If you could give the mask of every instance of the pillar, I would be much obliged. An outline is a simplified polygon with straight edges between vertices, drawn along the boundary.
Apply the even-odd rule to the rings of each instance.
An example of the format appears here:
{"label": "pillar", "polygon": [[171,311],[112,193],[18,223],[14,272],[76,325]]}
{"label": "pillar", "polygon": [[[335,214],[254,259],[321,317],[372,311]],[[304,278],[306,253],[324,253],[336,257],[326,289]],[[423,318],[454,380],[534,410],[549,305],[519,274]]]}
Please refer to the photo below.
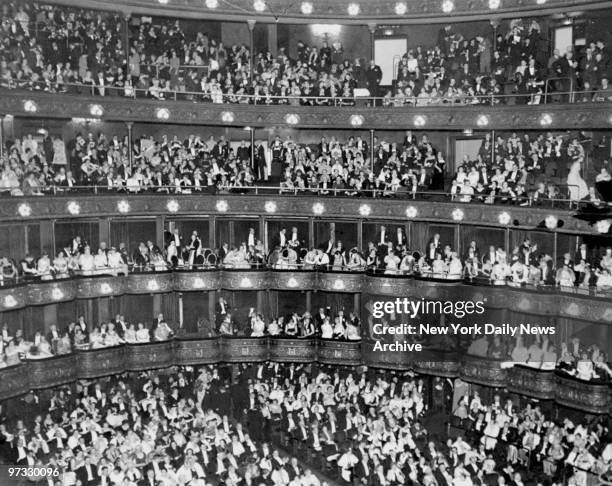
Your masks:
{"label": "pillar", "polygon": [[46,220],[40,222],[40,247],[41,251],[47,251],[52,259],[55,254],[54,227],[54,221]]}
{"label": "pillar", "polygon": [[160,248],[164,248],[165,244],[164,237],[164,233],[165,217],[163,216],[157,216],[156,219],[156,243]]}
{"label": "pillar", "polygon": [[126,122],[126,124],[128,132],[128,158],[130,171],[132,170],[133,160],[133,151],[132,147],[133,143],[132,137],[133,138],[132,130],[133,126],[133,122]]}
{"label": "pillar", "polygon": [[250,80],[253,81],[254,65],[254,29],[256,22],[254,19],[247,20],[249,32],[249,37],[250,61],[249,59],[250,67]]}
{"label": "pillar", "polygon": [[368,23],[368,27],[370,34],[370,47],[371,45],[370,54],[370,59],[374,60],[375,56],[375,35],[377,24],[375,23]]}
{"label": "pillar", "polygon": [[184,324],[184,319],[183,298],[183,293],[179,292],[178,294],[177,292],[178,308],[178,312],[179,328],[182,329]]}
{"label": "pillar", "polygon": [[[254,172],[255,170],[255,130],[252,126],[249,131],[250,133],[250,162],[251,168]],[[255,177],[257,181],[258,179],[258,173],[255,173]]]}
{"label": "pillar", "polygon": [[123,38],[124,48],[126,60],[126,70],[125,74],[126,78],[130,75],[130,68],[129,64],[130,54],[129,26],[129,22],[131,17],[131,12],[123,12],[123,27],[124,31],[123,34]]}
{"label": "pillar", "polygon": [[4,155],[5,136],[4,133],[4,122],[5,116],[4,114],[0,114],[0,157],[3,157]]}
{"label": "pillar", "polygon": [[99,241],[104,242],[110,245],[110,218],[100,218],[98,223],[99,227]]}
{"label": "pillar", "polygon": [[268,49],[272,55],[276,58],[278,49],[278,43],[277,39],[278,35],[277,28],[277,23],[271,23],[267,25]]}
{"label": "pillar", "polygon": [[375,130],[371,128],[370,133],[370,160],[371,170],[374,171],[374,160],[375,152],[374,148]]}

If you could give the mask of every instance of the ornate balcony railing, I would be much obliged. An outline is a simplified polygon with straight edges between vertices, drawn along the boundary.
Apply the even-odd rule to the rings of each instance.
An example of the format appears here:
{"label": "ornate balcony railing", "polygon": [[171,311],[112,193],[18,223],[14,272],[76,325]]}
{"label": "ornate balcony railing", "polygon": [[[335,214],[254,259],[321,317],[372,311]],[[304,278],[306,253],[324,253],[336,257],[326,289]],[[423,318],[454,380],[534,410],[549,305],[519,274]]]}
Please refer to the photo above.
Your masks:
{"label": "ornate balcony railing", "polygon": [[463,355],[453,355],[424,351],[420,353],[418,361],[405,360],[402,353],[386,354],[390,358],[382,362],[366,351],[368,344],[355,341],[335,341],[319,339],[253,338],[177,338],[170,341],[141,344],[129,344],[106,348],[77,351],[71,354],[38,360],[31,360],[0,370],[0,400],[21,395],[31,390],[42,389],[70,383],[80,379],[91,379],[131,371],[165,368],[173,366],[209,364],[222,362],[231,363],[272,361],[301,363],[314,362],[337,365],[364,365],[402,370],[413,370],[420,373],[453,378],[458,377],[468,382],[497,387],[505,387],[515,393],[536,398],[554,400],[560,404],[592,413],[601,414],[609,413],[612,405],[611,389],[607,383],[586,382],[554,371],[547,371],[521,366],[502,370],[499,361]]}
{"label": "ornate balcony railing", "polygon": [[39,118],[63,118],[98,119],[108,121],[150,122],[154,119],[164,123],[262,127],[269,126],[286,126],[298,128],[345,129],[375,129],[462,130],[470,128],[476,130],[509,130],[604,129],[609,127],[610,103],[571,103],[524,105],[496,104],[445,104],[421,106],[386,107],[372,107],[358,101],[354,106],[317,106],[249,104],[241,103],[198,103],[191,100],[169,100],[133,99],[122,97],[59,94],[36,91],[14,90],[0,88],[0,113]]}
{"label": "ornate balcony railing", "polygon": [[44,305],[81,299],[87,299],[134,294],[156,294],[172,292],[213,291],[220,289],[246,291],[281,290],[312,290],[339,293],[367,293],[372,295],[412,297],[446,301],[446,300],[483,301],[486,297],[486,307],[493,309],[506,309],[538,316],[572,318],[594,323],[608,323],[612,321],[612,310],[609,293],[581,293],[544,287],[516,287],[493,285],[465,284],[463,280],[445,280],[407,275],[393,275],[358,272],[339,272],[263,270],[215,270],[132,273],[126,276],[79,277],[65,280],[31,281],[8,287],[0,287],[0,312],[38,305]]}
{"label": "ornate balcony railing", "polygon": [[[506,205],[494,205],[440,200],[440,194],[423,195],[420,199],[347,197],[265,194],[256,195],[230,194],[215,195],[207,194],[178,195],[170,194],[144,194],[140,195],[114,194],[87,195],[68,193],[62,196],[19,197],[3,199],[0,208],[0,221],[17,221],[21,223],[40,220],[113,216],[132,217],[157,215],[206,218],[210,215],[252,217],[312,217],[331,221],[344,219],[376,221],[395,220],[404,223],[408,220],[507,228],[507,224],[500,223],[500,216],[503,212],[506,223],[511,222],[514,229],[536,229],[551,213],[563,222],[563,231],[568,233],[595,234],[597,229],[587,221],[573,217],[574,212],[568,210],[566,204],[562,208],[536,205],[529,207]],[[70,211],[78,207],[78,216]]]}

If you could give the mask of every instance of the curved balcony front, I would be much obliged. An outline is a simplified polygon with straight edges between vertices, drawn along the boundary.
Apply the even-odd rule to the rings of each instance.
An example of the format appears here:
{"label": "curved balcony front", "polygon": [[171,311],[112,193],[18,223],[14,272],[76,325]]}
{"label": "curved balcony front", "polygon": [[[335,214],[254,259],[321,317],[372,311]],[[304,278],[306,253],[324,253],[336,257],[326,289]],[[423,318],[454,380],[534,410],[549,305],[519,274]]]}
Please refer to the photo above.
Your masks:
{"label": "curved balcony front", "polygon": [[80,379],[91,379],[129,371],[138,371],[184,365],[198,365],[222,362],[235,363],[273,361],[299,363],[318,362],[324,364],[355,366],[361,364],[371,366],[413,371],[451,378],[459,377],[468,382],[499,388],[503,387],[513,392],[530,397],[553,400],[560,404],[591,413],[602,414],[609,413],[612,402],[611,388],[608,383],[586,382],[558,372],[519,366],[504,369],[499,361],[479,357],[444,354],[424,351],[417,361],[409,361],[402,358],[404,354],[387,354],[390,358],[384,362],[371,360],[372,355],[363,352],[364,343],[316,339],[258,338],[221,338],[177,338],[170,341],[141,344],[127,344],[109,348],[79,350],[72,354],[37,360],[31,360],[0,370],[0,400],[21,395],[32,389],[42,389],[70,383]]}

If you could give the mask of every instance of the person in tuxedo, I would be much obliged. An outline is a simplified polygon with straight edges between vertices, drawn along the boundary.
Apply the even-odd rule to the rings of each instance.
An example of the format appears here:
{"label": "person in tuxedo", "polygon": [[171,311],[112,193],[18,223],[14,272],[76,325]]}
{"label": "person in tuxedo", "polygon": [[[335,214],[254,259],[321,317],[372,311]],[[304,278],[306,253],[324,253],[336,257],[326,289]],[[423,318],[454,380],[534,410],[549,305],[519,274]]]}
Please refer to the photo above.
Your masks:
{"label": "person in tuxedo", "polygon": [[100,478],[98,474],[97,467],[91,463],[91,457],[85,453],[84,462],[81,467],[80,467],[75,470],[76,476],[83,486],[96,486],[99,484]]}
{"label": "person in tuxedo", "polygon": [[437,251],[441,253],[444,246],[441,242],[440,238],[440,234],[436,233],[429,241],[428,243],[428,247],[432,244],[433,244]]}
{"label": "person in tuxedo", "polygon": [[578,252],[577,250],[574,258],[574,262],[577,263],[583,261],[588,264],[593,264],[592,260],[587,244],[583,243],[579,246]]}
{"label": "person in tuxedo", "polygon": [[250,163],[251,153],[251,147],[246,145],[246,141],[242,140],[239,147],[237,148],[236,152],[236,156],[239,161],[249,161]]}
{"label": "person in tuxedo", "polygon": [[226,300],[223,296],[220,296],[215,306],[215,322],[218,330],[219,329],[223,321],[226,317],[231,311],[231,310]]}
{"label": "person in tuxedo", "polygon": [[266,169],[267,163],[266,165],[265,150],[263,145],[260,141],[256,143],[254,156],[253,160],[254,166],[252,167],[256,180],[260,181],[267,179]]}
{"label": "person in tuxedo", "polygon": [[405,247],[407,244],[405,229],[399,226],[396,230],[393,241],[394,247],[398,249]]}
{"label": "person in tuxedo", "polygon": [[278,246],[282,249],[285,248],[288,242],[287,234],[287,230],[283,227],[272,241],[272,246],[273,248]]}

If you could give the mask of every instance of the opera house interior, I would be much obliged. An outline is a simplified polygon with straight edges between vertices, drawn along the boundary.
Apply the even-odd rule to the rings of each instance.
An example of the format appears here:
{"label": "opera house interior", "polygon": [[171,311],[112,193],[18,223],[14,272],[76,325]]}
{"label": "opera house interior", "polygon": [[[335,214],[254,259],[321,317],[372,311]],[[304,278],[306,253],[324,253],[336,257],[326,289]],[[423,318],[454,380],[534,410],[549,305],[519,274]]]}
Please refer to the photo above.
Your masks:
{"label": "opera house interior", "polygon": [[0,0],[0,485],[71,486],[612,486],[612,29],[612,2],[605,0],[115,0]]}

